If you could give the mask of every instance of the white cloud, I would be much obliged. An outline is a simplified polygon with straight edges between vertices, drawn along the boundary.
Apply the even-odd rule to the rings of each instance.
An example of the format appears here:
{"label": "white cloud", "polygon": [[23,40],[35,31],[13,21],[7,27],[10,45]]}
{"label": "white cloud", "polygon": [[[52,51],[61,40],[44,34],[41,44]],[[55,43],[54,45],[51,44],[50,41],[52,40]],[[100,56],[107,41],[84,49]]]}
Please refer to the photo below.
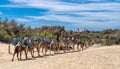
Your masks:
{"label": "white cloud", "polygon": [[120,17],[119,19],[120,16],[117,15],[120,15],[120,13],[118,12],[114,13],[108,12],[110,13],[106,12],[74,12],[71,14],[75,14],[79,16],[77,17],[70,15],[60,15],[48,13],[47,15],[41,16],[26,16],[26,17],[38,20],[48,20],[59,21],[73,23],[82,23],[80,22],[85,23],[86,21],[90,21],[86,23],[89,23],[91,20],[91,22],[95,23],[96,21],[96,23],[100,21],[106,22],[113,21],[120,21]]}
{"label": "white cloud", "polygon": [[60,15],[56,15],[52,14],[54,15],[50,15],[40,16],[28,16],[26,17],[31,18],[39,20],[49,20],[56,21],[67,22],[74,23],[78,23],[79,18],[74,19],[76,18],[73,17],[65,16]]}
{"label": "white cloud", "polygon": [[[21,4],[24,4],[20,7],[27,7],[40,8],[49,9],[51,13],[47,12],[49,13],[44,16],[30,16],[36,18],[36,19],[51,20],[55,20],[69,22],[73,22],[77,23],[81,20],[94,19],[94,20],[96,19],[100,19],[100,18],[105,20],[106,19],[119,19],[120,17],[120,16],[117,15],[120,13],[120,8],[119,10],[120,4],[120,3],[96,3],[80,4],[72,3],[57,1],[59,0],[33,0],[35,1],[31,0],[9,0],[15,3],[18,3],[18,7],[20,3]],[[68,14],[68,12],[72,14],[76,14],[86,16],[84,17],[76,17],[61,15],[55,15],[55,13],[59,13],[60,12],[65,12],[65,14]],[[90,12],[92,10],[98,10],[98,11],[100,10],[100,12]],[[101,10],[105,10],[110,11],[112,12],[102,12]],[[96,1],[101,1],[99,0],[92,0],[93,2]],[[80,11],[84,11],[82,12],[78,12]],[[85,11],[89,11],[88,12],[84,12]],[[90,0],[85,0],[88,1]],[[104,1],[106,0],[101,0]]]}
{"label": "white cloud", "polygon": [[14,20],[21,22],[31,22],[31,20],[30,19],[22,18],[17,18]]}
{"label": "white cloud", "polygon": [[0,15],[4,13],[0,12]]}
{"label": "white cloud", "polygon": [[[8,0],[14,3],[12,4],[4,5],[0,5],[0,7],[4,7],[19,8],[35,8],[39,9],[43,8],[44,9],[48,9],[49,11],[50,12],[46,13],[47,14],[42,16],[40,15],[34,16],[28,15],[30,16],[25,16],[24,20],[23,18],[17,18],[16,20],[20,21],[21,22],[30,22],[29,18],[33,19],[32,20],[32,21],[39,20],[57,21],[64,22],[68,22],[72,24],[70,25],[77,26],[95,27],[99,28],[103,27],[101,28],[109,27],[107,28],[114,26],[116,27],[120,21],[120,8],[119,10],[120,6],[120,3],[114,2],[108,2],[108,4],[106,0],[84,0],[87,1],[92,1],[93,3],[88,3],[84,4],[84,3],[82,4],[81,2],[81,4],[65,2],[62,2],[58,0]],[[94,3],[95,2],[104,2],[102,3]],[[77,15],[77,17],[75,16],[74,15]],[[61,14],[59,15],[56,14]],[[73,15],[71,15],[72,13]]]}
{"label": "white cloud", "polygon": [[120,13],[112,13],[108,12],[110,13],[104,12],[105,13],[99,12],[95,12],[97,13],[91,12],[77,12],[79,13],[75,13],[73,14],[84,15],[84,17],[78,17],[72,16],[62,15],[48,14],[44,16],[25,16],[28,18],[39,20],[39,21],[42,20],[54,21],[70,23],[71,24],[67,24],[69,25],[82,28],[89,28],[87,29],[91,28],[94,28],[94,30],[99,30],[105,28],[103,29],[108,28],[119,28],[120,26],[119,21],[120,23],[120,19],[118,15],[120,15]]}
{"label": "white cloud", "polygon": [[[120,11],[119,9],[120,5],[120,3],[95,3],[81,4],[72,3],[57,1],[59,0],[10,0],[10,1],[15,3],[16,4],[8,5],[0,5],[0,7],[22,7],[23,8],[27,7],[30,8],[28,7],[36,8],[40,8],[47,9],[55,11],[73,11],[88,10],[97,10],[95,9],[100,10],[110,10],[114,9],[114,11]],[[94,0],[96,1],[98,0]]]}

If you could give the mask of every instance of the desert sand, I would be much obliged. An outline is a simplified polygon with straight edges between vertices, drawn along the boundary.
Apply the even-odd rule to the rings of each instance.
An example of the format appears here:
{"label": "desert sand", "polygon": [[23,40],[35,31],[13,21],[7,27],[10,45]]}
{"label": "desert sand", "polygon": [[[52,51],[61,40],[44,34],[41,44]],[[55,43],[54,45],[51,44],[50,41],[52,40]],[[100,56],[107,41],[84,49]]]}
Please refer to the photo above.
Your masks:
{"label": "desert sand", "polygon": [[[12,63],[12,60],[11,62],[12,56],[11,54],[8,54],[8,44],[0,43],[0,69],[120,69],[120,45],[106,46],[101,46],[95,45],[88,48],[82,51],[78,52],[74,52],[62,54],[58,54],[52,55],[41,57],[31,58],[30,54],[28,54],[29,60],[23,60],[26,59],[25,58],[23,53],[22,59],[24,59],[21,61],[17,61],[17,59],[15,55],[15,59]],[[11,46],[11,53],[13,53],[14,47],[15,46]],[[35,52],[36,53],[35,56],[37,56],[37,53]]]}

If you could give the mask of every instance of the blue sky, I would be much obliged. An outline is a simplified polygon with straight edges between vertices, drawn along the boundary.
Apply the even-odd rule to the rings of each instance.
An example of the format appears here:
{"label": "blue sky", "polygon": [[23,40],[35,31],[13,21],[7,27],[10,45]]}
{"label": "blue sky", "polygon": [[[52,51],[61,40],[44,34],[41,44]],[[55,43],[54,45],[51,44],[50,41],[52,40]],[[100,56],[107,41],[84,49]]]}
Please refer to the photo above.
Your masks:
{"label": "blue sky", "polygon": [[95,31],[111,28],[112,29],[120,28],[120,0],[0,0],[0,17],[4,19],[4,18],[13,19],[19,24],[21,23],[26,25],[24,26],[30,26],[34,28],[35,27],[40,27],[44,25],[52,26],[56,25],[65,26],[66,30],[71,30],[69,29],[76,30],[77,30],[78,27],[80,30],[87,29]]}

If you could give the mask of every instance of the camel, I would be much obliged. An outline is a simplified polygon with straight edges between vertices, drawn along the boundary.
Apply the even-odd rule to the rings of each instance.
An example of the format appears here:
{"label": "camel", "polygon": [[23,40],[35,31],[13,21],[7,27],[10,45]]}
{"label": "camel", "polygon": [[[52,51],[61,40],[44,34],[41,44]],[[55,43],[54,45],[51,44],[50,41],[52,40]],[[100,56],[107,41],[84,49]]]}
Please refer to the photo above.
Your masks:
{"label": "camel", "polygon": [[56,54],[56,50],[58,54],[59,46],[59,42],[55,42],[53,39],[51,42],[51,46],[50,50],[53,50],[55,55]]}
{"label": "camel", "polygon": [[[41,43],[39,45],[39,51],[42,47],[42,51],[43,55],[47,55],[46,54],[49,47],[51,49],[50,45],[51,46],[52,45],[45,42],[46,41],[41,41]],[[44,53],[43,51],[45,50],[45,54]],[[51,55],[51,51],[50,49],[50,53]]]}
{"label": "camel", "polygon": [[86,43],[85,41],[85,46],[86,48],[90,46],[90,42],[88,40]]}
{"label": "camel", "polygon": [[38,56],[40,56],[40,52],[39,47],[40,42],[37,40],[30,40],[29,40],[31,44],[32,42],[32,47],[31,48],[27,47],[31,50],[33,51],[31,51],[32,57],[34,57],[34,49],[36,49],[38,53]]}
{"label": "camel", "polygon": [[71,40],[71,42],[70,43],[73,48],[73,51],[75,51],[75,44],[77,44],[77,41],[75,40]]}
{"label": "camel", "polygon": [[[17,55],[18,62],[20,60],[21,60],[22,51],[24,51],[26,58],[27,59],[28,59],[27,55],[27,51],[28,47],[26,46],[22,46],[21,42],[19,41],[16,46],[14,52],[13,56],[12,61],[14,61],[14,57],[16,53]],[[19,58],[19,54],[20,52],[20,56]]]}
{"label": "camel", "polygon": [[80,52],[80,49],[84,50],[83,49],[85,45],[85,43],[80,41],[81,40],[77,40],[77,48]]}
{"label": "camel", "polygon": [[63,42],[62,39],[59,43],[59,46],[60,50],[64,50],[64,52],[65,54],[68,49],[70,52],[69,44],[71,43],[67,42]]}
{"label": "camel", "polygon": [[90,39],[89,41],[87,41],[85,42],[85,46],[86,48],[89,47],[94,44]]}

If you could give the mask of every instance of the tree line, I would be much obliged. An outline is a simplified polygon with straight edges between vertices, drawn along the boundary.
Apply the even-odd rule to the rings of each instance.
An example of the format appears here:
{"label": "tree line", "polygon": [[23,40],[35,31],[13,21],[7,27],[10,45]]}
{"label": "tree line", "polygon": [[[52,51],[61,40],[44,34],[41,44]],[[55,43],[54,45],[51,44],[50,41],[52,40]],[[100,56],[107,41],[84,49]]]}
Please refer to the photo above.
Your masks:
{"label": "tree line", "polygon": [[3,20],[0,17],[0,42],[11,43],[12,39],[15,35],[18,35],[21,39],[25,37],[26,35],[30,37],[33,36],[39,36],[45,38],[43,37],[47,36],[51,38],[56,38],[58,34],[59,35],[63,38],[64,37],[73,37],[78,38],[83,37],[87,37],[93,40],[95,44],[96,43],[100,43],[106,45],[120,44],[120,28],[118,29],[106,29],[102,31],[93,31],[85,30],[81,32],[74,31],[70,30],[69,31],[65,30],[65,27],[63,26],[44,26],[36,28],[32,28],[29,26],[26,27],[24,24],[18,24],[13,20],[8,21],[8,19],[7,18]]}

